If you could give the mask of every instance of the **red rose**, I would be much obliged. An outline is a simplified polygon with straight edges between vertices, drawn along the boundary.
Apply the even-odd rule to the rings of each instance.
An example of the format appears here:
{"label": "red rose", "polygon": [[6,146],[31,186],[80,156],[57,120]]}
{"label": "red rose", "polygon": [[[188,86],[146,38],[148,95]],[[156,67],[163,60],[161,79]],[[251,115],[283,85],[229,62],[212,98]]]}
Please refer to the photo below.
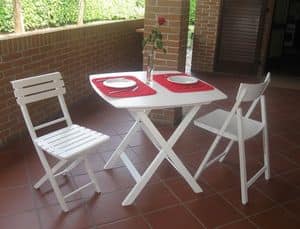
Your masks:
{"label": "red rose", "polygon": [[158,24],[161,25],[165,24],[166,20],[164,17],[160,16],[159,15],[157,22],[158,20]]}

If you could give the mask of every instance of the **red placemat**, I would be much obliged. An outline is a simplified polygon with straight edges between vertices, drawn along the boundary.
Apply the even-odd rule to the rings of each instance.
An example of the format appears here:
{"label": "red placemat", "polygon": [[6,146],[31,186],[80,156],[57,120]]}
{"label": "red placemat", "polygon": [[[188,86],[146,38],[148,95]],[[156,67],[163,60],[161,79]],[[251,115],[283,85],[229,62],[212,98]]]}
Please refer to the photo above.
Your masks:
{"label": "red placemat", "polygon": [[190,84],[180,84],[171,82],[166,79],[170,76],[181,75],[186,75],[188,78],[188,75],[184,73],[171,73],[167,74],[155,74],[153,78],[154,80],[169,90],[175,92],[192,92],[212,90],[214,89],[214,87],[200,80],[196,83]]}
{"label": "red placemat", "polygon": [[[130,88],[126,88],[122,89],[108,87],[104,85],[103,84],[104,81],[108,79],[118,78],[119,77],[114,77],[96,78],[92,80],[93,84],[104,94],[111,97],[119,97],[117,98],[130,97],[143,96],[156,94],[156,91],[138,79],[132,76],[120,76],[120,78],[124,78],[136,81],[136,85]],[[135,90],[131,90],[136,87],[136,86],[139,87]],[[116,91],[120,91],[119,92],[113,93],[111,93]]]}

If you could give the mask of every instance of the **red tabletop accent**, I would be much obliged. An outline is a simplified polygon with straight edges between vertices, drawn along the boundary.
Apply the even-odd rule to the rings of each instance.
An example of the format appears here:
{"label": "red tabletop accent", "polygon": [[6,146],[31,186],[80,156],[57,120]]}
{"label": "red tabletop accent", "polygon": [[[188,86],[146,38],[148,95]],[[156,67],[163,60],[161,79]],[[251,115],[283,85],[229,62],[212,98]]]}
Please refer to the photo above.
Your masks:
{"label": "red tabletop accent", "polygon": [[[104,85],[103,84],[104,81],[108,79],[118,78],[119,77],[114,77],[96,78],[92,80],[93,84],[104,94],[111,97],[119,97],[117,98],[130,97],[143,96],[156,94],[156,91],[135,77],[133,76],[120,76],[120,78],[124,78],[136,81],[136,85],[130,88],[123,88],[121,89],[108,87]],[[138,87],[135,91],[131,90],[136,87],[137,85]],[[119,91],[121,92],[112,93],[110,93],[115,91]]]}
{"label": "red tabletop accent", "polygon": [[180,84],[171,82],[166,79],[170,76],[181,75],[186,75],[188,78],[188,75],[184,73],[169,73],[167,74],[155,74],[153,78],[154,80],[169,90],[175,92],[196,92],[203,91],[212,90],[215,88],[214,87],[200,80],[196,83],[192,84]]}

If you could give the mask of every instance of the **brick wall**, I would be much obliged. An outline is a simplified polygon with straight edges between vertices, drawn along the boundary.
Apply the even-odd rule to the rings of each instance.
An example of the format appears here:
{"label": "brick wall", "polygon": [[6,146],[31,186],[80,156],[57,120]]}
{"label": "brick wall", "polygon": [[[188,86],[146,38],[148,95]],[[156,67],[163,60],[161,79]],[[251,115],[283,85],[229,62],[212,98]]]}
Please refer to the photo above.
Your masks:
{"label": "brick wall", "polygon": [[[155,70],[174,70],[185,71],[186,49],[187,40],[188,20],[189,0],[146,0],[144,29],[146,37],[149,34],[154,26],[156,26],[158,16],[164,16],[166,19],[166,24],[160,27],[163,37],[164,47],[168,50],[166,54],[158,51],[155,56],[154,65]],[[150,114],[152,120],[162,123],[173,124],[177,123],[181,116],[181,109],[166,109],[164,110],[156,110]],[[144,67],[147,63],[147,56],[144,54]]]}
{"label": "brick wall", "polygon": [[220,12],[221,0],[197,0],[196,13],[195,29],[193,46],[192,67],[192,72],[214,72],[214,64],[216,48],[219,17]]}
{"label": "brick wall", "polygon": [[[10,83],[11,80],[19,79],[39,74],[57,71],[62,73],[67,89],[67,93],[66,100],[69,105],[93,93],[88,81],[88,75],[92,73],[99,73],[113,71],[120,71],[141,70],[142,66],[142,55],[141,44],[142,36],[134,31],[138,28],[143,26],[143,20],[135,20],[131,21],[118,22],[103,24],[96,24],[77,27],[72,26],[67,29],[56,29],[49,32],[33,32],[22,35],[16,35],[5,38],[0,38],[0,141],[0,145],[4,144],[9,140],[24,132],[25,126],[19,108],[16,103]],[[40,120],[44,120],[57,111],[57,106],[54,104],[45,108],[41,103],[33,106],[39,110],[32,115]]]}
{"label": "brick wall", "polygon": [[[163,37],[164,46],[168,52],[165,55],[162,51],[157,51],[154,62],[156,70],[176,70],[183,71],[185,70],[186,50],[187,38],[188,22],[188,18],[189,0],[146,0],[145,14],[144,31],[146,37],[149,34],[154,26],[156,26],[158,16],[164,16],[167,20],[166,24],[160,27]],[[147,63],[146,54],[144,60],[144,65]]]}

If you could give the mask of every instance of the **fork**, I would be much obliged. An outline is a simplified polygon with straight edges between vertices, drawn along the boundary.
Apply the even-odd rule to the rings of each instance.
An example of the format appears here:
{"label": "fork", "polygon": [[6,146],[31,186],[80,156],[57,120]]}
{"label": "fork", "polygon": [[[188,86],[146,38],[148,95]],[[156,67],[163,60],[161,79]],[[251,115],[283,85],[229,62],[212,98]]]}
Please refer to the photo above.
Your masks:
{"label": "fork", "polygon": [[[122,89],[114,91],[110,91],[109,94],[112,94],[122,92],[128,90],[125,88],[123,89]],[[135,87],[130,90],[132,91],[136,91],[138,88],[138,86],[135,86]]]}
{"label": "fork", "polygon": [[100,78],[95,80],[97,81],[95,82],[102,82],[106,80],[106,78],[101,78],[103,79]]}

